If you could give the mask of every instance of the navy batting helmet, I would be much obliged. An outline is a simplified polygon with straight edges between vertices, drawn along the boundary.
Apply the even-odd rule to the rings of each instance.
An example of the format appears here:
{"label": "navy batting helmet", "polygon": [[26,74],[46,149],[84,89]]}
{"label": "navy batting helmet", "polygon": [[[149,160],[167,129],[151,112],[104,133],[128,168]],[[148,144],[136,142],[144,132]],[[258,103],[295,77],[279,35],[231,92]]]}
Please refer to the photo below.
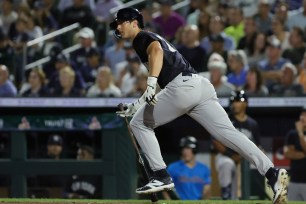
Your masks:
{"label": "navy batting helmet", "polygon": [[244,90],[240,90],[238,91],[233,91],[231,94],[230,99],[230,103],[233,103],[234,101],[243,102],[248,102],[248,98]]}
{"label": "navy batting helmet", "polygon": [[198,143],[196,138],[192,136],[188,136],[181,138],[180,143],[180,147],[183,148],[187,147],[192,149],[194,154],[198,152]]}
{"label": "navy batting helmet", "polygon": [[121,37],[117,30],[117,25],[125,21],[137,20],[138,21],[138,25],[140,28],[144,28],[143,17],[141,13],[136,9],[135,8],[127,7],[129,8],[124,8],[117,11],[115,18],[109,25],[111,30],[114,30],[114,34],[117,38],[121,38]]}

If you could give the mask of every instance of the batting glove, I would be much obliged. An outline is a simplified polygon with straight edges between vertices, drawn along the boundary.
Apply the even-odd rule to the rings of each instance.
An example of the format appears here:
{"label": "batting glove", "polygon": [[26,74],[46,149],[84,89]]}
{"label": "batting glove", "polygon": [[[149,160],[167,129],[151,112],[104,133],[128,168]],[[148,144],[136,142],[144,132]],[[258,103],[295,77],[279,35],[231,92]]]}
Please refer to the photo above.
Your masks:
{"label": "batting glove", "polygon": [[157,96],[155,95],[156,91],[157,78],[155,77],[148,77],[147,82],[147,88],[144,94],[144,98],[147,104],[150,105],[156,105],[156,104],[158,100],[157,101]]}
{"label": "batting glove", "polygon": [[138,99],[136,102],[127,104],[124,104],[124,107],[127,109],[122,111],[118,111],[115,113],[121,117],[132,117],[141,106],[140,102],[139,101]]}

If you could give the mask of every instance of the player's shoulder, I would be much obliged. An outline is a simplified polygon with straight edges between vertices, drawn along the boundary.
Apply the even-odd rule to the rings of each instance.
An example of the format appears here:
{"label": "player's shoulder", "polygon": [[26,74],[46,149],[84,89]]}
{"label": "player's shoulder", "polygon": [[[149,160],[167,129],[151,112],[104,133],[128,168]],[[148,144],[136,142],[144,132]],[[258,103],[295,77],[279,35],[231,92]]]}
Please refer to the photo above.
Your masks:
{"label": "player's shoulder", "polygon": [[197,167],[202,169],[205,170],[209,170],[209,167],[205,164],[199,161],[197,161]]}
{"label": "player's shoulder", "polygon": [[248,117],[247,119],[248,123],[249,123],[253,125],[257,125],[257,121],[253,118],[249,116]]}
{"label": "player's shoulder", "polygon": [[183,166],[185,164],[180,160],[173,162],[168,165],[168,169],[178,169],[178,168]]}

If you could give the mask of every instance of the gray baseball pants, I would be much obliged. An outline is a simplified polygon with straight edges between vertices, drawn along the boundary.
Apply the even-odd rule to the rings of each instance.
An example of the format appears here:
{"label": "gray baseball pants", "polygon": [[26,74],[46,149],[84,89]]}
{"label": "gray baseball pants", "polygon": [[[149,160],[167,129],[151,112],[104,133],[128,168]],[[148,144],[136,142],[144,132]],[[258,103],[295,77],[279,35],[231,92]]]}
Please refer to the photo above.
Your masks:
{"label": "gray baseball pants", "polygon": [[306,183],[297,183],[291,182],[289,183],[288,192],[288,200],[291,201],[306,201]]}
{"label": "gray baseball pants", "polygon": [[219,103],[213,86],[210,81],[196,74],[189,76],[183,76],[180,74],[174,79],[162,90],[157,95],[158,101],[155,106],[151,106],[144,104],[135,114],[130,123],[133,132],[141,148],[147,157],[150,166],[153,172],[167,167],[162,157],[159,144],[154,132],[154,128],[158,127],[171,121],[184,114],[188,114],[192,118],[204,127],[209,133],[226,146],[237,152],[251,163],[255,165],[260,173],[264,175],[270,167],[273,167],[273,163],[269,159],[256,145],[234,127],[229,119],[227,114],[223,108]]}

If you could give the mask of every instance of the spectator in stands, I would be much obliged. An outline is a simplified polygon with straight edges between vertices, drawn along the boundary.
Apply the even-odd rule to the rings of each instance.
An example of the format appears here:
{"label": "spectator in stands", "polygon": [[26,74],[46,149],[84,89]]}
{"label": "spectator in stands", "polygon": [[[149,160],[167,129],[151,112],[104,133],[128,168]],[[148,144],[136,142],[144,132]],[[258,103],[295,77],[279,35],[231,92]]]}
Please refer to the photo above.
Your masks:
{"label": "spectator in stands", "polygon": [[280,70],[283,65],[288,61],[281,57],[281,44],[279,40],[275,37],[271,37],[268,41],[268,45],[267,52],[265,59],[259,62],[258,65],[259,68],[262,73],[265,83],[265,84],[269,90],[272,83],[279,82],[280,78],[281,78],[281,74]]}
{"label": "spectator in stands", "polygon": [[224,29],[225,34],[226,34],[231,37],[232,37],[235,43],[235,47],[237,47],[239,41],[244,35],[244,27],[243,16],[243,12],[240,8],[236,7],[232,7],[228,9],[228,14],[229,26]]}
{"label": "spectator in stands", "polygon": [[[180,139],[181,156],[181,160],[172,163],[168,166],[167,170],[171,176],[175,184],[176,192],[180,200],[197,200],[210,199],[211,195],[211,175],[209,167],[203,163],[196,160],[196,155],[199,150],[198,142],[195,137],[191,136],[187,136]],[[171,199],[167,192],[163,192],[163,196],[167,199]]]}
{"label": "spectator in stands", "polygon": [[[72,6],[73,6],[74,2],[74,0],[58,0],[57,8],[62,12],[66,9]],[[95,8],[95,0],[85,0],[85,5],[86,5],[93,11]]]}
{"label": "spectator in stands", "polygon": [[[50,78],[49,82],[48,83],[48,87],[51,94],[52,94],[56,91],[54,90],[59,90],[61,89],[59,71],[68,66],[69,67],[71,67],[71,63],[70,65],[68,58],[63,54],[61,53],[57,55],[55,61],[55,71]],[[83,77],[78,70],[74,70],[75,75],[74,86],[77,90],[81,90],[82,94],[86,86]]]}
{"label": "spectator in stands", "polygon": [[57,6],[58,2],[57,0],[42,0],[44,6],[42,7],[44,7],[44,11],[43,13],[47,16],[51,15],[52,16],[56,19],[55,20],[57,23],[57,25],[59,21],[60,22],[61,17],[62,13],[61,12],[58,8]]}
{"label": "spectator in stands", "polygon": [[89,6],[86,5],[84,0],[73,0],[73,5],[68,7],[63,11],[62,16],[60,23],[61,28],[62,27],[65,27],[77,22],[80,23],[81,27],[87,27],[94,28],[95,24],[95,16],[94,16],[92,11]]}
{"label": "spectator in stands", "polygon": [[210,32],[210,27],[209,29],[211,16],[207,11],[202,10],[204,11],[201,10],[199,14],[198,21],[196,25],[198,26],[199,32],[199,40],[203,39],[205,37],[209,36]]}
{"label": "spectator in stands", "polygon": [[71,67],[67,66],[59,70],[59,80],[60,86],[54,90],[53,96],[58,97],[77,97],[81,96],[82,92],[81,90],[77,89],[74,85],[76,75],[74,70]]}
{"label": "spectator in stands", "polygon": [[252,67],[257,67],[259,62],[265,59],[266,49],[268,44],[267,41],[267,35],[264,33],[260,32],[256,34],[256,37],[254,41],[253,42],[254,45],[252,47],[254,48],[251,50],[247,50],[246,53],[248,57],[249,66]]}
{"label": "spectator in stands", "polygon": [[91,28],[85,27],[81,29],[76,35],[80,41],[81,47],[70,54],[70,59],[73,63],[76,69],[80,69],[82,66],[86,65],[86,55],[90,50],[91,48],[95,48],[96,46],[95,40],[95,36],[94,32]]}
{"label": "spectator in stands", "polygon": [[211,40],[210,39],[215,37],[219,35],[221,35],[224,40],[224,48],[223,50],[227,51],[235,49],[235,43],[232,37],[229,36],[223,32],[224,27],[224,23],[225,23],[221,17],[222,16],[214,16],[210,18],[209,28],[210,34],[210,36],[209,36],[204,37],[201,41],[201,46],[205,49],[207,53],[211,52],[212,50]]}
{"label": "spectator in stands", "polygon": [[6,65],[9,70],[9,71],[13,76],[15,73],[15,66],[14,57],[15,55],[14,50],[11,44],[7,38],[6,37],[4,33],[0,30],[0,64]]}
{"label": "spectator in stands", "polygon": [[299,120],[295,122],[295,128],[289,131],[287,134],[284,147],[284,154],[286,158],[290,160],[290,182],[288,188],[288,201],[306,201],[306,173],[305,175],[306,167],[306,139],[305,141],[306,133],[306,106],[304,106],[301,111],[300,115]]}
{"label": "spectator in stands", "polygon": [[93,11],[96,17],[96,20],[101,23],[104,22],[109,23],[111,19],[112,17],[113,19],[112,13],[111,15],[110,10],[116,7],[123,5],[122,1],[118,0],[99,0],[97,1],[96,1],[94,10]]}
{"label": "spectator in stands", "polygon": [[147,79],[148,75],[149,74],[145,73],[142,72],[138,74],[136,78],[136,83],[135,81],[134,87],[132,91],[128,96],[131,97],[138,97],[142,96],[145,91],[146,91],[147,85]]}
{"label": "spectator in stands", "polygon": [[282,57],[289,60],[296,66],[300,65],[301,61],[303,60],[303,56],[306,50],[306,47],[304,41],[304,33],[302,29],[298,27],[293,27],[290,33],[289,41],[292,48],[289,48],[284,51]]}
{"label": "spectator in stands", "polygon": [[[33,15],[29,15],[28,17],[27,15],[27,26],[26,28],[27,32],[31,39],[35,39],[43,36],[43,32],[40,26],[36,24],[36,22]],[[42,44],[38,44],[40,48],[42,45]]]}
{"label": "spectator in stands", "polygon": [[120,62],[115,65],[115,69],[111,71],[114,76],[114,79],[116,83],[119,80],[121,71],[128,65],[128,63],[127,59],[131,56],[137,55],[136,54],[131,42],[127,41],[124,41],[124,43],[123,47],[125,51],[125,60],[124,60]]}
{"label": "spectator in stands", "polygon": [[210,81],[214,87],[216,91],[218,97],[229,97],[231,93],[235,88],[234,86],[226,81],[226,77],[225,77],[227,70],[227,66],[222,56],[217,53],[213,53],[210,57],[208,61],[208,69],[210,73]]}
{"label": "spectator in stands", "polygon": [[25,17],[20,17],[16,20],[15,25],[15,30],[16,32],[9,36],[12,41],[15,52],[20,53],[22,50],[24,44],[31,39],[27,32],[27,23],[28,19]]}
{"label": "spectator in stands", "polygon": [[247,58],[245,52],[242,50],[233,50],[228,53],[228,64],[230,68],[231,74],[230,72],[227,76],[228,78],[228,82],[232,84],[237,88],[239,88],[243,87],[246,83],[246,79],[248,68],[249,70]]}
{"label": "spectator in stands", "polygon": [[89,97],[121,97],[121,91],[118,87],[114,85],[113,80],[113,76],[109,67],[104,66],[99,68],[97,72],[97,75],[95,84],[90,87],[88,91],[86,96]]}
{"label": "spectator in stands", "polygon": [[255,45],[255,41],[257,33],[257,30],[256,23],[255,19],[251,17],[248,17],[244,19],[244,31],[245,35],[240,39],[238,44],[237,49],[241,49],[245,51],[247,53],[251,53],[254,49]]}
{"label": "spectator in stands", "polygon": [[3,0],[1,3],[1,9],[0,18],[2,21],[2,26],[1,26],[3,31],[6,36],[8,36],[11,25],[18,19],[18,15],[17,12],[14,11],[13,6],[13,1],[11,0]]}
{"label": "spectator in stands", "polygon": [[204,71],[207,71],[207,65],[209,57],[214,53],[217,53],[221,55],[225,60],[226,62],[227,58],[227,52],[228,51],[224,50],[224,38],[219,34],[217,35],[210,35],[209,38],[209,42],[211,45],[211,52],[207,53],[206,58],[206,69],[205,67]]}
{"label": "spectator in stands", "polygon": [[[209,4],[209,1],[207,0],[200,0],[202,1],[198,1],[194,2],[196,3],[196,8],[194,12],[190,13],[187,17],[187,24],[190,25],[198,25],[199,20],[201,11],[207,14],[209,14],[205,11],[207,11],[207,8]],[[209,22],[209,19],[208,20]]]}
{"label": "spectator in stands", "polygon": [[29,76],[28,77],[28,82],[29,86],[24,92],[20,93],[21,96],[26,97],[45,97],[49,95],[49,93],[45,85],[45,80],[46,78],[44,73],[42,69],[38,68],[33,68],[30,72]]}
{"label": "spectator in stands", "polygon": [[[74,175],[70,178],[66,184],[64,191],[64,198],[85,199],[101,198],[101,179],[99,176],[91,175]],[[85,145],[80,145],[77,151],[77,160],[82,161],[93,161],[94,159],[94,150],[92,147]]]}
{"label": "spectator in stands", "polygon": [[304,30],[306,26],[306,0],[303,0],[303,7],[301,8],[291,15],[289,15],[288,20],[288,27],[290,31],[294,26],[299,27]]}
{"label": "spectator in stands", "polygon": [[303,87],[304,93],[305,95],[306,93],[306,53],[305,51],[304,58],[301,64],[298,68],[299,68],[297,79],[297,83],[298,83]]}
{"label": "spectator in stands", "polygon": [[[54,31],[59,27],[58,22],[59,19],[60,21],[60,12],[56,9],[52,7],[53,3],[50,3],[55,1],[51,0],[53,1],[48,1],[44,0],[46,1],[36,1],[34,4],[33,15],[35,18],[35,23],[39,26],[40,26],[43,32],[43,34],[47,34]],[[46,3],[49,2],[48,4]]]}
{"label": "spectator in stands", "polygon": [[119,80],[117,81],[117,85],[120,89],[122,93],[123,96],[126,96],[130,94],[133,90],[134,85],[136,80],[137,75],[142,72],[147,74],[147,70],[144,70],[140,61],[140,60],[137,55],[132,55],[127,58],[128,63],[126,67],[121,72]]}
{"label": "spectator in stands", "polygon": [[271,6],[269,0],[260,0],[258,11],[258,13],[259,14],[255,15],[256,24],[259,32],[267,33],[271,31],[272,21],[272,15],[270,12]]}
{"label": "spectator in stands", "polygon": [[9,73],[8,68],[4,65],[0,65],[0,97],[13,97],[17,95],[17,90],[15,86],[11,81],[9,78]]}
{"label": "spectator in stands", "polygon": [[275,37],[279,40],[281,44],[281,48],[282,52],[287,49],[291,47],[289,42],[289,38],[290,34],[289,32],[285,30],[284,24],[285,23],[275,16],[272,20],[272,31],[273,35],[270,37]]}
{"label": "spectator in stands", "polygon": [[116,70],[116,64],[121,62],[125,61],[126,57],[126,52],[124,48],[124,40],[122,39],[115,39],[115,44],[112,46],[106,49],[105,52],[104,61],[106,66],[110,67],[110,68],[115,75],[116,73],[115,68]]}
{"label": "spectator in stands", "polygon": [[83,66],[80,68],[80,72],[84,79],[84,80],[86,83],[91,85],[95,80],[97,76],[97,72],[98,68],[102,65],[100,53],[98,49],[94,48],[90,48],[90,49],[86,54],[87,63]]}
{"label": "spectator in stands", "polygon": [[160,16],[156,17],[153,21],[161,28],[161,35],[170,42],[174,40],[175,36],[175,34],[179,28],[185,25],[185,22],[184,17],[174,11],[173,11],[171,6],[174,4],[174,0],[159,0],[160,6]]}
{"label": "spectator in stands", "polygon": [[284,1],[279,1],[276,6],[275,11],[275,17],[281,20],[281,22],[285,22],[284,23],[285,30],[289,30],[288,27],[288,4]]}
{"label": "spectator in stands", "polygon": [[144,29],[152,32],[161,33],[161,31],[159,25],[154,22],[153,19],[152,14],[153,16],[153,8],[152,8],[146,4],[148,3],[146,1],[139,6],[139,10],[141,13],[143,17]]}
{"label": "spectator in stands", "polygon": [[178,46],[178,50],[197,72],[201,72],[203,71],[205,67],[205,63],[206,51],[200,46],[199,39],[199,30],[197,26],[195,25],[189,25],[184,27],[182,35],[182,46]]}
{"label": "spectator in stands", "polygon": [[288,62],[284,64],[281,69],[281,75],[280,82],[272,85],[269,92],[271,96],[284,96],[288,97],[293,96],[300,96],[302,95],[304,91],[302,86],[299,84],[295,83],[296,78],[297,74],[297,70],[295,66],[291,63]]}
{"label": "spectator in stands", "polygon": [[267,88],[263,83],[263,80],[262,75],[258,68],[256,67],[250,67],[250,68],[247,73],[246,79],[246,83],[243,88],[247,95],[251,97],[268,96],[269,92]]}

